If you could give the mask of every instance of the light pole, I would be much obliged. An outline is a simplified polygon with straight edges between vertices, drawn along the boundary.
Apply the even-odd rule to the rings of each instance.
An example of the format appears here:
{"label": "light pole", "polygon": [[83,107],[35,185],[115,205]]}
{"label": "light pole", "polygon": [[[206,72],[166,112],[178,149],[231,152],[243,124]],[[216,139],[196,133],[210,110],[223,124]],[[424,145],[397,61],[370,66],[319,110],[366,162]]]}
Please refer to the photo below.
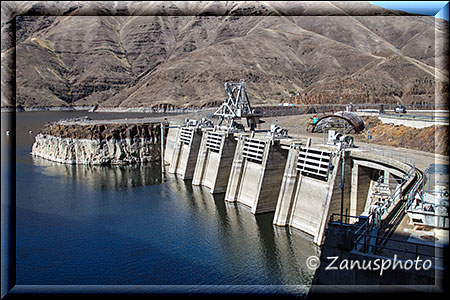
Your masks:
{"label": "light pole", "polygon": [[341,181],[340,185],[341,191],[341,199],[340,216],[341,214],[340,220],[340,224],[342,227],[343,219],[343,212],[344,200],[344,196],[345,176],[345,148],[344,141],[341,141],[341,145],[340,143],[341,149],[342,164],[341,169]]}

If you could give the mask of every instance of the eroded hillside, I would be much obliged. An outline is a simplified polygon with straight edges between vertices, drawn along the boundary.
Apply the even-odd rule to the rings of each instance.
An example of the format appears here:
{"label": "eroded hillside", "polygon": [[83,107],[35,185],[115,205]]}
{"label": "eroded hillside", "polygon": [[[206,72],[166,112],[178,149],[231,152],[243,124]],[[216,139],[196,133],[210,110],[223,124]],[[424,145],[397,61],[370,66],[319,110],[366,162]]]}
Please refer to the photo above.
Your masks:
{"label": "eroded hillside", "polygon": [[[167,106],[184,107],[214,106],[226,97],[223,85],[225,81],[245,80],[249,96],[253,104],[273,104],[287,101],[301,103],[331,103],[335,102],[374,103],[382,102],[433,103],[437,95],[448,95],[448,71],[440,65],[449,48],[436,49],[436,39],[448,39],[448,22],[435,22],[432,17],[403,15],[364,3],[352,5],[340,2],[309,3],[293,2],[207,2],[202,4],[190,2],[116,2],[112,4],[76,2],[65,3],[27,2],[20,8],[9,8],[9,12],[15,12],[16,45],[3,42],[12,25],[6,21],[2,9],[2,105],[21,105],[26,107],[99,105],[105,107],[160,107]],[[8,90],[11,80],[4,80],[12,69],[16,70],[16,97]],[[9,63],[14,49],[16,57],[15,64]]]}

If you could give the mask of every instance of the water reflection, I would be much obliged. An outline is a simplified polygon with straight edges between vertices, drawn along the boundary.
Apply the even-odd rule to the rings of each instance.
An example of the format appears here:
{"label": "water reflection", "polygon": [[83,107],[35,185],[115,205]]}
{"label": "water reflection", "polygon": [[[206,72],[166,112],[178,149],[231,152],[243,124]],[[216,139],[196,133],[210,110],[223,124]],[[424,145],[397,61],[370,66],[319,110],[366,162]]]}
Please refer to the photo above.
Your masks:
{"label": "water reflection", "polygon": [[244,206],[224,201],[224,194],[211,195],[208,189],[191,185],[192,181],[185,181],[167,173],[162,177],[159,163],[142,165],[109,167],[73,165],[65,165],[29,155],[33,137],[24,130],[38,128],[47,117],[55,119],[61,114],[22,115],[21,126],[27,126],[18,131],[16,148],[17,244],[17,279],[22,284],[151,284],[178,285],[182,284],[241,285],[311,285],[313,274],[306,266],[306,257],[317,255],[315,246],[298,231],[272,226],[273,213],[254,215]]}
{"label": "water reflection", "polygon": [[287,227],[283,227],[273,226],[277,248],[278,249],[277,253],[280,263],[280,269],[282,274],[290,274],[289,278],[286,278],[285,284],[301,284],[310,285],[313,279],[314,273],[306,265],[306,261],[308,257],[313,255],[320,256],[320,248],[313,244],[310,237],[307,237],[302,233],[294,229]]}
{"label": "water reflection", "polygon": [[207,188],[191,185],[191,181],[186,181],[169,174],[167,180],[167,184],[172,192],[180,195],[181,200],[179,204],[189,211],[196,220],[200,219],[206,224],[216,224],[211,227],[211,235],[216,236],[219,244],[215,246],[221,257],[227,265],[227,269],[234,270],[230,275],[229,282],[237,282],[244,272],[248,277],[257,270],[258,274],[252,274],[255,278],[254,285],[258,282],[265,282],[272,285],[311,285],[314,273],[306,267],[306,259],[312,255],[318,255],[318,248],[306,237],[300,232],[287,228],[277,227],[272,224],[273,213],[253,215],[248,208],[238,204],[224,201],[224,194],[212,195]]}
{"label": "water reflection", "polygon": [[63,176],[69,178],[74,184],[86,184],[94,188],[106,190],[116,190],[122,188],[130,188],[154,185],[162,183],[161,168],[159,161],[152,164],[116,166],[100,166],[78,165],[70,165],[54,162],[38,157],[32,156],[32,163],[36,166],[42,167],[42,174],[50,176]]}

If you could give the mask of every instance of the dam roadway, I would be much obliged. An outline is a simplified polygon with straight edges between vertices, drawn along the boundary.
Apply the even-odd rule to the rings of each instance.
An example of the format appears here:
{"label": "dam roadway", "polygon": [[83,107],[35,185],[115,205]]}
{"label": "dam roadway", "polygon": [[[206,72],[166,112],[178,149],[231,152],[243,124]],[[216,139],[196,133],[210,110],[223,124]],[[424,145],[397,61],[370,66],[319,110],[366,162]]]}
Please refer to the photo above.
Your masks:
{"label": "dam roadway", "polygon": [[[434,163],[445,164],[449,164],[449,157],[444,155],[437,154],[411,149],[388,146],[387,145],[373,144],[358,142],[357,145],[384,156],[405,158],[406,157],[414,162],[419,169],[425,170],[428,165]],[[276,123],[284,128],[288,129],[290,135],[294,138],[298,137],[302,139],[312,138],[312,144],[320,144],[324,142],[324,135],[320,133],[310,133],[306,131],[306,124],[313,115],[312,114],[292,116],[263,118],[267,123],[262,125],[262,129],[269,129],[267,124]],[[114,124],[133,123],[131,124],[148,123],[159,123],[167,119],[167,117],[149,117],[147,118],[133,118],[108,120],[108,123]],[[185,114],[173,115],[169,116],[170,120],[180,123],[184,122],[185,118],[199,118],[199,113],[189,113]],[[78,124],[101,124],[105,122],[104,120],[91,120],[89,121],[76,121],[71,123]],[[296,125],[299,125],[297,129]]]}

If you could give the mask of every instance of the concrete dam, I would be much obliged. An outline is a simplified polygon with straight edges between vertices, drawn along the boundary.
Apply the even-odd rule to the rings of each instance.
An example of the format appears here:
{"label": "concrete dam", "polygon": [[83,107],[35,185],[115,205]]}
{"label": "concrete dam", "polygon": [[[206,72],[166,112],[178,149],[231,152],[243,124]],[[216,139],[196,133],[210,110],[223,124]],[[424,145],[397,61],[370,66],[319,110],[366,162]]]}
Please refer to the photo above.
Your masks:
{"label": "concrete dam", "polygon": [[[313,242],[318,245],[323,244],[326,227],[331,216],[343,212],[347,215],[358,216],[368,211],[374,202],[381,184],[385,195],[391,195],[400,186],[405,186],[404,179],[411,171],[413,167],[405,163],[371,153],[349,145],[344,150],[331,136],[328,143],[321,145],[311,145],[311,141],[295,139],[285,136],[275,136],[269,131],[228,131],[218,126],[212,127],[189,126],[171,123],[167,135],[164,152],[164,162],[166,171],[186,180],[192,180],[192,184],[205,187],[212,193],[225,193],[225,202],[235,202],[247,208],[254,214],[274,212],[273,224],[277,226],[289,226],[297,229],[312,237]],[[398,203],[393,203],[389,209],[393,209]]]}
{"label": "concrete dam", "polygon": [[[380,223],[389,218],[391,211],[396,212],[406,182],[412,178],[413,166],[364,151],[354,145],[352,137],[346,135],[345,126],[342,133],[328,130],[328,139],[322,144],[312,144],[311,139],[293,139],[286,130],[272,123],[269,130],[257,130],[257,125],[265,122],[259,119],[263,114],[251,107],[246,94],[245,83],[239,83],[224,83],[228,97],[214,114],[219,119],[216,125],[210,119],[192,120],[186,119],[184,123],[143,119],[127,120],[92,120],[88,119],[62,120],[46,125],[37,136],[32,151],[33,155],[63,163],[97,165],[134,164],[161,161],[162,172],[174,174],[182,179],[192,181],[192,185],[206,187],[212,194],[224,193],[224,200],[248,208],[253,214],[274,213],[273,222],[274,226],[288,226],[299,230],[311,237],[315,244],[322,246],[329,218],[338,214],[342,222],[355,222],[349,216],[357,217],[364,215]],[[348,111],[326,115],[313,124],[315,129],[323,129],[334,118],[346,121],[357,132],[365,127],[358,115]],[[247,127],[235,121],[247,119]],[[379,207],[386,207],[380,213]]]}
{"label": "concrete dam", "polygon": [[[337,255],[365,259],[378,259],[377,249],[381,249],[384,243],[390,245],[389,236],[403,218],[405,209],[421,182],[421,172],[412,165],[356,146],[351,137],[332,130],[328,130],[328,139],[322,143],[312,143],[311,139],[290,137],[282,128],[272,124],[269,130],[254,130],[223,126],[197,120],[187,120],[183,122],[149,119],[87,120],[64,120],[46,125],[36,137],[32,154],[51,160],[69,164],[136,164],[161,161],[161,171],[172,174],[213,194],[224,193],[224,201],[238,205],[254,214],[273,213],[272,226],[288,227],[305,234],[316,245],[321,246],[324,257]],[[322,268],[317,271],[315,284],[345,283],[374,282],[367,272],[350,273],[344,277],[333,277]],[[420,279],[428,282],[433,279],[431,272]],[[415,243],[407,242],[408,247],[418,247]]]}
{"label": "concrete dam", "polygon": [[[429,192],[429,197],[423,200],[423,174],[412,161],[406,162],[355,145],[351,132],[360,133],[366,126],[350,104],[344,111],[318,112],[306,126],[311,135],[304,138],[289,136],[287,131],[276,124],[270,124],[265,131],[260,129],[262,112],[252,108],[247,97],[245,83],[224,83],[228,97],[214,113],[217,123],[207,119],[147,119],[95,121],[91,120],[63,120],[44,126],[33,145],[33,155],[68,164],[104,165],[161,162],[161,172],[171,174],[212,194],[223,194],[225,203],[234,203],[254,214],[272,213],[272,226],[291,228],[304,234],[316,245],[321,247],[321,267],[316,270],[315,284],[389,283],[413,280],[419,283],[433,281],[432,271],[425,274],[389,272],[391,277],[374,277],[372,272],[350,270],[343,276],[324,269],[327,257],[332,256],[374,260],[390,258],[399,251],[403,251],[403,260],[410,255],[417,259],[419,255],[432,256],[430,247],[420,241],[410,241],[412,234],[405,236],[405,230],[415,231],[414,226],[421,222],[420,226],[433,223],[448,225],[448,186],[438,186],[438,190]],[[323,132],[323,142],[312,142],[312,133]],[[435,196],[426,201],[436,191],[442,196],[438,203]],[[405,224],[407,213],[410,218],[409,229]],[[434,255],[434,268],[441,260]],[[438,209],[439,215],[431,211],[430,207]]]}

